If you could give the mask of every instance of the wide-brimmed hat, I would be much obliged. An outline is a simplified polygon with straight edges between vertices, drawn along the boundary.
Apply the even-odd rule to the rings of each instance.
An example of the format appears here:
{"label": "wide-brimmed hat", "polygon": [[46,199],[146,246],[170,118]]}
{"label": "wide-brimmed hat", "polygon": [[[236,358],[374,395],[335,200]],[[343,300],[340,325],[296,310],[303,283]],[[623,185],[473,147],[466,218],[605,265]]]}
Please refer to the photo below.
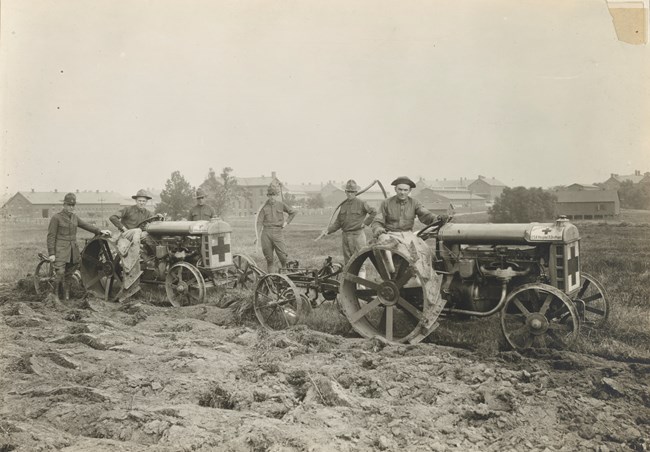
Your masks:
{"label": "wide-brimmed hat", "polygon": [[71,205],[76,205],[76,195],[73,193],[67,193],[64,197],[63,202],[64,204]]}
{"label": "wide-brimmed hat", "polygon": [[391,185],[396,186],[401,184],[405,184],[410,186],[411,188],[415,188],[416,186],[415,182],[412,181],[409,177],[405,176],[401,176],[397,178],[391,183]]}
{"label": "wide-brimmed hat", "polygon": [[267,189],[267,195],[274,195],[274,196],[279,194],[279,190],[275,185],[271,184]]}
{"label": "wide-brimmed hat", "polygon": [[194,198],[196,199],[208,197],[207,196],[205,192],[202,188],[198,188],[196,191]]}
{"label": "wide-brimmed hat", "polygon": [[345,191],[356,192],[360,191],[359,190],[359,187],[355,181],[351,179],[349,180],[348,180],[345,186]]}
{"label": "wide-brimmed hat", "polygon": [[141,189],[136,193],[137,194],[132,196],[132,199],[136,199],[139,197],[144,197],[148,199],[148,200],[152,199],[152,197],[149,193],[149,192],[144,189]]}

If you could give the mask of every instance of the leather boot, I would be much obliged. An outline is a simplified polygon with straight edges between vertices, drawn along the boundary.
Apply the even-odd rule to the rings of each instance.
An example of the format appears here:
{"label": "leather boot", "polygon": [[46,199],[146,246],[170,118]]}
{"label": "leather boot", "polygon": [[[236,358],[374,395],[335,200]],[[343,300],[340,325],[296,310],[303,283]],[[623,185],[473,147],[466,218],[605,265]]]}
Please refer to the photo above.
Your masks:
{"label": "leather boot", "polygon": [[54,298],[57,302],[61,300],[60,299],[59,296],[62,285],[62,281],[61,280],[57,278],[54,283],[54,287],[53,294]]}
{"label": "leather boot", "polygon": [[69,301],[70,297],[70,283],[69,281],[65,281],[63,284],[64,298],[65,301]]}

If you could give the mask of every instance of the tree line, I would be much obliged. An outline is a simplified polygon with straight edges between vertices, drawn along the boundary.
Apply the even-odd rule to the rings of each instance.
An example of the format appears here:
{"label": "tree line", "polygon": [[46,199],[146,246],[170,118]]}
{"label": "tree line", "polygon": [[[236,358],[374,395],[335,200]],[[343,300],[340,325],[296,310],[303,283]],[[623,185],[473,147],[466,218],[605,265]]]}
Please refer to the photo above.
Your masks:
{"label": "tree line", "polygon": [[[250,193],[237,185],[237,181],[232,174],[233,168],[225,167],[218,176],[212,167],[203,181],[197,188],[201,188],[206,193],[206,203],[214,208],[218,216],[225,216],[239,200],[250,198]],[[186,217],[190,209],[195,203],[195,197],[196,190],[179,171],[174,171],[166,182],[165,186],[160,195],[161,201],[156,207],[156,213],[166,214],[170,219],[174,220]]]}

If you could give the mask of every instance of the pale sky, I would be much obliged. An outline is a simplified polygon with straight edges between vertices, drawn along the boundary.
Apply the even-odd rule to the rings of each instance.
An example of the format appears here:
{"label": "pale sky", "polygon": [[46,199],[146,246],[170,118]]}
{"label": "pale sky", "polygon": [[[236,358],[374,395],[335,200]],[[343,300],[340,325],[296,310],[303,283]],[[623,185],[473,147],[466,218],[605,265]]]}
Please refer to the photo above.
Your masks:
{"label": "pale sky", "polygon": [[280,179],[291,184],[353,178],[362,186],[377,178],[387,182],[400,175],[433,179],[485,176],[498,178],[508,185],[542,186],[603,181],[613,172],[621,174],[650,171],[650,58],[648,47],[618,42],[605,1],[330,0],[2,0],[0,13],[1,123],[1,192],[89,189],[114,190],[129,196],[141,187],[162,187],[173,171],[178,170],[194,185],[200,184],[210,168],[232,167],[236,176],[268,176],[275,170]]}

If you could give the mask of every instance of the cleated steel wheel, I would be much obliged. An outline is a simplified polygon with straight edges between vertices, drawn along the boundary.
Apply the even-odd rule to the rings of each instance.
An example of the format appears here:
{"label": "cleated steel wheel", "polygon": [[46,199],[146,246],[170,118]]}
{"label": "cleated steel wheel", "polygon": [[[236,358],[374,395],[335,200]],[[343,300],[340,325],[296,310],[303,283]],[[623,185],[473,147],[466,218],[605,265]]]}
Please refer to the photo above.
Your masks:
{"label": "cleated steel wheel", "polygon": [[263,327],[269,330],[280,330],[285,329],[297,324],[299,320],[308,310],[309,302],[304,300],[300,295],[294,283],[285,275],[280,274],[272,273],[266,275],[259,280],[255,289],[253,305],[256,316]]}
{"label": "cleated steel wheel", "polygon": [[573,301],[576,306],[582,326],[589,328],[599,328],[603,326],[607,319],[609,314],[609,300],[604,288],[597,279],[587,273],[581,272],[581,287]]}
{"label": "cleated steel wheel", "polygon": [[533,283],[520,286],[510,293],[501,312],[501,322],[502,330],[507,341],[515,350],[523,350],[531,348],[553,348],[564,349],[571,345],[578,336],[580,323],[578,313],[572,300],[558,289],[550,285]]}
{"label": "cleated steel wheel", "polygon": [[41,260],[38,264],[34,273],[33,280],[34,287],[37,294],[41,295],[49,292],[53,292],[54,290],[55,272],[52,263],[48,260]]}
{"label": "cleated steel wheel", "polygon": [[259,270],[254,260],[249,256],[242,254],[233,254],[233,258],[232,258],[234,267],[232,271],[234,278],[233,288],[252,289],[256,286],[259,278]]}
{"label": "cleated steel wheel", "polygon": [[81,254],[80,278],[86,290],[107,301],[115,299],[122,286],[122,279],[120,275],[122,271],[119,255],[112,252],[108,241],[102,238],[95,238],[86,245]]}
{"label": "cleated steel wheel", "polygon": [[387,253],[387,249],[374,246],[362,250],[352,257],[344,271],[338,299],[343,312],[354,329],[362,336],[368,338],[380,336],[391,342],[401,343],[420,339],[423,331],[430,331],[430,327],[426,325],[423,300],[433,300],[438,294],[430,293],[431,288],[425,289],[424,279],[408,254],[393,250]]}
{"label": "cleated steel wheel", "polygon": [[205,293],[205,282],[203,276],[196,267],[186,262],[178,262],[172,266],[166,276],[165,285],[168,300],[175,307],[185,306],[199,304],[204,301]]}

